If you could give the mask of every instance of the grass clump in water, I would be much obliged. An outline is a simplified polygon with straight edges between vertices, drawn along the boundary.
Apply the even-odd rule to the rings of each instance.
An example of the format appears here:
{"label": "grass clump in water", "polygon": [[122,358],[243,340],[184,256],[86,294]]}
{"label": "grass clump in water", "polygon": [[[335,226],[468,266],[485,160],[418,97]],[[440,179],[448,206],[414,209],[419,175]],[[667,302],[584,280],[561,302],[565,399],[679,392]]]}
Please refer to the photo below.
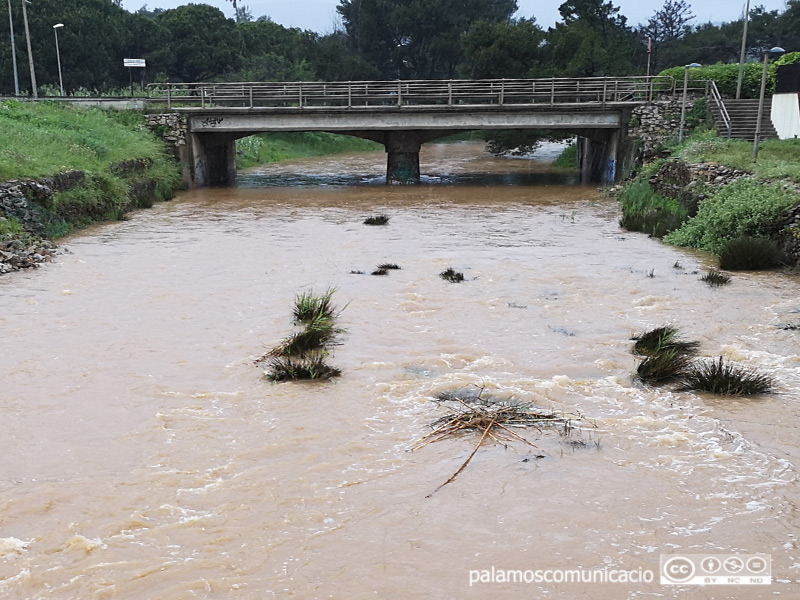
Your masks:
{"label": "grass clump in water", "polygon": [[438,275],[445,280],[454,283],[459,283],[465,280],[463,273],[455,271],[454,269],[450,267]]}
{"label": "grass clump in water", "polygon": [[316,353],[325,353],[327,347],[335,344],[337,334],[341,331],[336,329],[332,320],[325,317],[321,317],[315,321],[306,325],[304,329],[287,338],[280,344],[269,352],[267,356],[288,356],[301,357]]}
{"label": "grass clump in water", "polygon": [[389,221],[389,216],[384,214],[380,214],[382,215],[372,216],[367,218],[362,222],[366,225],[376,226],[380,226],[387,225]]}
{"label": "grass clump in water", "polygon": [[710,269],[706,274],[702,276],[700,280],[705,282],[709,285],[713,287],[718,287],[724,285],[729,284],[731,280],[731,277],[723,273],[718,269]]}
{"label": "grass clump in water", "polygon": [[307,380],[330,379],[341,375],[341,371],[337,368],[327,364],[323,356],[317,356],[301,359],[290,357],[274,357],[270,360],[269,369],[266,374],[267,378],[273,381],[278,382],[294,380]]}
{"label": "grass clump in water", "polygon": [[377,266],[378,269],[389,270],[400,270],[400,268],[397,264],[393,263],[383,263]]}
{"label": "grass clump in water", "polygon": [[316,294],[311,291],[304,292],[296,296],[293,313],[295,323],[302,324],[312,324],[324,320],[333,321],[339,312],[332,304],[332,297],[335,292],[335,288],[330,288],[321,294]]}
{"label": "grass clump in water", "polygon": [[667,349],[673,349],[686,354],[692,354],[696,353],[699,347],[699,342],[692,341],[690,342],[683,341],[678,339],[679,329],[671,326],[663,326],[632,337],[635,341],[634,348],[634,353],[645,356],[653,356]]}
{"label": "grass clump in water", "polygon": [[753,370],[730,364],[725,364],[721,355],[718,360],[694,365],[682,376],[681,380],[683,389],[732,396],[744,396],[771,393],[774,388],[774,381],[771,377],[757,373]]}
{"label": "grass clump in water", "polygon": [[691,354],[675,348],[668,347],[647,357],[640,363],[637,369],[637,377],[640,381],[652,385],[660,385],[680,380],[684,373],[691,364]]}
{"label": "grass clump in water", "polygon": [[774,268],[784,263],[785,259],[785,254],[774,241],[761,237],[741,236],[727,242],[720,252],[720,268],[728,270],[762,270]]}

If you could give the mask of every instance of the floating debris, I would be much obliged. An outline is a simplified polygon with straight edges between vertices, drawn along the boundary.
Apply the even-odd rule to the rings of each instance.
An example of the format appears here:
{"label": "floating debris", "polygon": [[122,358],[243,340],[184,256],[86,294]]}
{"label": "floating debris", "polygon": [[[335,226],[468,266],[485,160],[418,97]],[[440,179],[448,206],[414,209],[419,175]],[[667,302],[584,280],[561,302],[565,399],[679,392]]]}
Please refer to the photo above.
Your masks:
{"label": "floating debris", "polygon": [[428,445],[463,432],[481,433],[480,437],[475,447],[470,455],[451,477],[425,497],[430,497],[437,491],[454,480],[467,466],[487,438],[504,445],[510,442],[517,441],[538,449],[536,445],[512,429],[517,428],[531,427],[540,431],[545,428],[557,430],[560,435],[570,435],[580,415],[569,416],[541,408],[532,403],[512,400],[495,400],[483,397],[483,387],[475,391],[461,389],[439,394],[436,398],[437,402],[448,403],[448,413],[431,423],[432,431],[418,440],[409,451],[415,451]]}

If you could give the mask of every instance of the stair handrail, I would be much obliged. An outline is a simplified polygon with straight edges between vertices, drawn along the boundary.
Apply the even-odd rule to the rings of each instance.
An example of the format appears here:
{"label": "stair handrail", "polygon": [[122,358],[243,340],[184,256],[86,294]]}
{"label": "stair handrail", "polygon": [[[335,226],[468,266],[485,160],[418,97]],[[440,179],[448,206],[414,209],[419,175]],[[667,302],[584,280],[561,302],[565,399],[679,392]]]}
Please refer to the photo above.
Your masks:
{"label": "stair handrail", "polygon": [[709,92],[716,105],[724,125],[725,125],[727,132],[726,138],[731,139],[731,132],[732,128],[731,121],[729,114],[722,98],[714,81],[709,79]]}

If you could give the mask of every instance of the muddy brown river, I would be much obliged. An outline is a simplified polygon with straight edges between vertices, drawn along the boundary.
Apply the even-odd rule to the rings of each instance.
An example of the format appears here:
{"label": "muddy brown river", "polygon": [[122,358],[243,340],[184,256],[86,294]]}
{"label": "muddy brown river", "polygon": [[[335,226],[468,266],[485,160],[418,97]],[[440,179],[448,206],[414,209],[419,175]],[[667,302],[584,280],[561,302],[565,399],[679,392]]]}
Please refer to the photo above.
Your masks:
{"label": "muddy brown river", "polygon": [[[712,289],[699,279],[714,260],[619,229],[617,202],[550,170],[545,159],[494,159],[473,143],[425,146],[420,187],[382,186],[384,155],[376,153],[281,163],[244,174],[237,189],[201,189],[67,239],[56,264],[0,277],[0,422],[3,456],[0,466],[0,597],[12,599],[466,599],[799,598],[800,332],[777,327],[800,321],[799,278],[779,272],[734,274],[731,285]],[[670,323],[701,344],[701,357],[724,357],[775,377],[778,393],[744,400],[641,386],[632,378],[639,360],[631,354],[631,335]],[[480,435],[466,434],[408,451],[445,409],[431,398],[457,388],[479,389],[576,417],[571,435],[546,429],[519,431],[534,444],[485,442],[456,480],[427,497],[469,457]],[[333,288],[343,334],[330,359],[344,374],[328,383],[270,383],[252,360],[293,332],[291,309],[297,293]],[[686,555],[747,556],[771,557],[772,584],[694,585],[675,576],[679,585],[661,585],[661,561],[700,560]],[[449,266],[465,274],[465,282],[450,284],[437,275]],[[362,220],[378,213],[391,217],[386,227],[367,227]],[[368,273],[385,261],[402,267],[381,278]],[[565,570],[596,577],[568,582]]]}

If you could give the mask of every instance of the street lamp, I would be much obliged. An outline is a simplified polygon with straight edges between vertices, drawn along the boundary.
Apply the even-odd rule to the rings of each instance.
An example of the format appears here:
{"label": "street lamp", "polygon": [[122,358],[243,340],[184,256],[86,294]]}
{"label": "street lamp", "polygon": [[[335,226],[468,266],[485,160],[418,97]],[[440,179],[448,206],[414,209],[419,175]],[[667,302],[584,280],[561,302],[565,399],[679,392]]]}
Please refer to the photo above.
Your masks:
{"label": "street lamp", "polygon": [[15,95],[19,96],[19,81],[15,46],[14,35],[12,12],[11,0],[8,0],[9,21],[10,29],[10,33],[12,56],[15,91]]}
{"label": "street lamp", "polygon": [[678,140],[680,144],[683,140],[685,121],[686,103],[687,97],[688,79],[689,69],[694,68],[698,68],[702,66],[698,63],[692,63],[685,65],[685,69],[683,91],[681,109],[681,114],[679,132]]}
{"label": "street lamp", "polygon": [[34,99],[38,99],[38,91],[36,81],[34,66],[29,29],[28,24],[26,5],[27,0],[22,0],[22,4],[23,18],[26,37],[28,56],[31,80],[32,96]]}
{"label": "street lamp", "polygon": [[60,56],[58,40],[58,29],[64,27],[64,23],[59,23],[53,26],[55,37],[55,43],[57,58],[58,69],[60,89],[60,94],[63,98],[64,94],[64,91],[62,75]]}
{"label": "street lamp", "polygon": [[758,158],[759,142],[761,131],[762,117],[768,68],[768,63],[770,55],[777,56],[786,52],[784,49],[776,46],[764,52],[763,63],[762,77],[759,100],[756,128],[754,137],[753,154],[754,161]]}

